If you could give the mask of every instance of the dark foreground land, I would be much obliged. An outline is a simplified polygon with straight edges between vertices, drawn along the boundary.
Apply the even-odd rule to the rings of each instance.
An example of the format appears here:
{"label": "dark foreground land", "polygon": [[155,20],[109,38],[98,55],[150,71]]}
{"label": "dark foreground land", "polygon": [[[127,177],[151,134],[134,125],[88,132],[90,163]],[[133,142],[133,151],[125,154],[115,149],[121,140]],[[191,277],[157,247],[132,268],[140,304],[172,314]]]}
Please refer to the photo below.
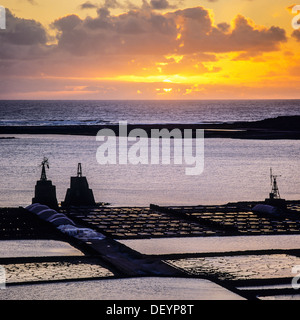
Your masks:
{"label": "dark foreground land", "polygon": [[[205,138],[224,138],[247,139],[300,139],[300,116],[281,116],[283,117],[272,118],[254,122],[238,122],[230,123],[208,124],[135,124],[137,125],[128,124],[127,129],[129,133],[133,129],[137,128],[144,129],[149,137],[151,136],[151,129],[167,129],[171,131],[173,129],[180,129],[183,134],[184,129],[192,129],[194,137],[197,129],[205,129]],[[66,126],[0,126],[0,134],[55,134],[78,135],[86,135],[93,136],[97,135],[98,131],[105,128],[113,130],[115,135],[119,135],[119,125],[77,125],[75,126],[70,125]]]}
{"label": "dark foreground land", "polygon": [[[280,276],[285,263],[300,261],[300,249],[286,250],[265,250],[195,253],[149,255],[140,253],[119,242],[118,240],[135,239],[199,237],[233,237],[243,235],[265,235],[300,234],[300,201],[288,201],[286,211],[280,216],[259,213],[252,210],[256,203],[251,202],[230,203],[222,206],[162,207],[153,204],[149,208],[139,207],[74,207],[60,210],[79,226],[93,229],[107,237],[101,240],[81,239],[62,233],[50,223],[41,220],[34,214],[22,208],[0,208],[0,240],[48,239],[67,242],[82,252],[84,256],[32,257],[0,258],[0,265],[7,266],[10,279],[7,286],[56,282],[84,281],[99,279],[147,276],[202,278],[213,281],[247,299],[257,299],[261,297],[297,294],[291,287],[292,276]],[[47,264],[47,276],[51,270],[51,279],[45,277],[42,272]],[[191,258],[195,266],[187,267],[186,263]],[[13,277],[17,269],[20,277]],[[266,266],[268,259],[274,262]],[[76,273],[68,272],[75,267]],[[22,272],[26,273],[27,277],[22,278]],[[222,268],[217,264],[222,261]],[[216,264],[208,267],[209,263]]]}

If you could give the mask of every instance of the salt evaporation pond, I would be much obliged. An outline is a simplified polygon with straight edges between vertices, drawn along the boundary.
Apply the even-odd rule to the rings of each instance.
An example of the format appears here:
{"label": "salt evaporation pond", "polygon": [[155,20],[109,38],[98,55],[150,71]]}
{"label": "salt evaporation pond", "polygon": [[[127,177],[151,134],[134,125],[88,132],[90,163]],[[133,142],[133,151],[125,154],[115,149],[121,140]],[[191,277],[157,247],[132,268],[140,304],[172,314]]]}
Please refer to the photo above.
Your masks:
{"label": "salt evaporation pond", "polygon": [[168,278],[150,277],[152,278],[141,278],[119,279],[89,281],[45,284],[7,287],[5,290],[0,290],[0,300],[242,300],[243,298],[236,294],[210,281],[202,279]]}
{"label": "salt evaporation pond", "polygon": [[172,254],[197,253],[220,252],[243,251],[253,250],[294,249],[300,249],[300,235],[270,235],[264,236],[260,236],[249,236],[217,237],[196,237],[174,238],[131,240],[117,240],[121,243],[143,254],[155,255]]}
{"label": "salt evaporation pond", "polygon": [[51,256],[76,256],[83,255],[83,253],[65,242],[53,240],[4,240],[0,242],[0,258],[25,257]]}

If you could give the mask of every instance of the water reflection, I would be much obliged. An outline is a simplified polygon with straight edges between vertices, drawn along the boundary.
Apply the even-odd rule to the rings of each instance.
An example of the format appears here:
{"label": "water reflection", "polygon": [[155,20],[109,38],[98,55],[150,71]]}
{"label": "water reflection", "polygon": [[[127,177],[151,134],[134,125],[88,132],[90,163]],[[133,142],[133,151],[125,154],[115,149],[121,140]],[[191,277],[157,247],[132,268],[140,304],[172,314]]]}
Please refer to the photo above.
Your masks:
{"label": "water reflection", "polygon": [[0,300],[17,300],[21,299],[26,300],[241,300],[242,298],[236,294],[210,281],[201,279],[167,278],[161,278],[156,277],[152,278],[141,278],[119,279],[78,282],[20,286],[10,287],[0,293]]}

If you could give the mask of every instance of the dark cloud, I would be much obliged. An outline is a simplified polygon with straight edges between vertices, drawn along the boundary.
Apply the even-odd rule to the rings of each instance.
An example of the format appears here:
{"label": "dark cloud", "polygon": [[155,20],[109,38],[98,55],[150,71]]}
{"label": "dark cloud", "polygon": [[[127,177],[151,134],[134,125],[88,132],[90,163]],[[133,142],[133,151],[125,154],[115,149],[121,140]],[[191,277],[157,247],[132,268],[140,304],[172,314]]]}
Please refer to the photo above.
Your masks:
{"label": "dark cloud", "polygon": [[122,6],[117,0],[105,0],[103,7],[108,9],[111,8],[113,9],[118,8],[123,8],[123,4]]}
{"label": "dark cloud", "polygon": [[227,23],[220,24],[216,27],[214,26],[207,10],[201,7],[197,7],[177,11],[169,14],[174,15],[180,25],[181,38],[183,45],[180,49],[181,53],[202,52],[225,52],[252,51],[261,52],[279,50],[279,43],[287,41],[285,30],[279,27],[261,28],[256,27],[252,22],[239,14],[234,21],[234,27],[231,29]]}
{"label": "dark cloud", "polygon": [[85,9],[94,9],[99,7],[97,5],[90,2],[91,1],[86,1],[88,2],[83,3],[80,5],[80,9],[84,10]]}
{"label": "dark cloud", "polygon": [[217,26],[219,30],[225,33],[229,31],[230,29],[230,25],[228,23],[224,22],[225,23],[219,23]]}
{"label": "dark cloud", "polygon": [[[240,52],[243,57],[252,56],[274,50],[278,50],[280,43],[286,41],[285,30],[278,27],[258,28],[250,21],[241,15],[237,16],[232,27],[227,23],[221,23],[215,26],[208,11],[202,7],[197,7],[178,10],[164,14],[158,12],[146,6],[148,2],[144,0],[143,9],[134,10],[115,16],[110,14],[110,7],[114,7],[119,3],[115,0],[106,0],[104,6],[97,8],[97,18],[88,17],[83,20],[76,15],[71,15],[60,18],[53,22],[52,27],[57,30],[57,43],[55,51],[62,56],[66,52],[73,56],[100,57],[107,55],[121,56],[127,55],[133,57],[145,55],[192,54],[205,53]],[[8,42],[35,44],[46,44],[47,37],[44,28],[34,21],[15,18],[10,13],[11,29],[6,36]],[[160,8],[169,3],[160,1]]]}
{"label": "dark cloud", "polygon": [[300,42],[300,29],[296,30],[294,30],[292,34],[292,38],[293,37],[298,41]]}
{"label": "dark cloud", "polygon": [[59,31],[68,32],[68,31],[76,29],[76,27],[82,23],[82,21],[78,16],[73,14],[74,15],[69,15],[59,19],[53,22],[52,27],[53,27],[59,30]]}
{"label": "dark cloud", "polygon": [[47,41],[47,33],[41,24],[33,20],[24,19],[18,18],[11,13],[9,9],[6,9],[6,28],[5,32],[0,32],[1,46],[2,48],[6,44],[24,45],[28,45],[45,44]]}
{"label": "dark cloud", "polygon": [[49,48],[47,42],[49,38],[47,33],[41,24],[33,20],[23,19],[14,16],[9,9],[6,9],[6,29],[0,32],[0,40],[1,46],[0,46],[1,72],[7,74],[10,70],[15,69],[14,73],[22,73],[23,71],[18,64],[21,60],[32,61],[40,57],[44,57]]}
{"label": "dark cloud", "polygon": [[176,6],[172,5],[169,4],[168,0],[151,0],[150,3],[150,4],[152,8],[157,10],[166,9],[176,8]]}
{"label": "dark cloud", "polygon": [[177,33],[175,21],[165,16],[151,11],[139,10],[132,10],[118,16],[111,16],[110,11],[103,7],[98,9],[98,15],[95,19],[89,17],[82,21],[77,16],[70,16],[59,19],[53,24],[60,32],[58,36],[58,46],[62,49],[66,50],[75,54],[87,54],[91,53],[100,55],[107,54],[118,54],[122,55],[131,54],[137,55],[142,54],[166,54],[173,51]]}
{"label": "dark cloud", "polygon": [[[108,54],[121,55],[164,55],[176,53],[181,54],[234,52],[258,53],[278,50],[281,43],[287,40],[284,29],[273,26],[269,28],[263,27],[258,28],[251,21],[240,15],[235,18],[233,28],[227,23],[221,23],[215,26],[208,11],[202,7],[188,8],[162,14],[149,8],[145,9],[131,10],[117,16],[110,15],[110,9],[118,5],[117,0],[105,0],[104,5],[97,9],[97,18],[89,17],[82,19],[76,15],[70,15],[60,18],[53,22],[52,27],[57,30],[57,40],[56,51],[66,51],[73,55],[87,55],[91,54],[99,56]],[[7,31],[0,34],[1,42],[7,44],[37,46],[46,47],[48,38],[47,33],[41,24],[33,20],[22,19],[15,17],[8,9],[7,14]],[[170,4],[165,0],[152,0],[150,4],[162,8]],[[292,35],[299,40],[299,35],[296,31]]]}
{"label": "dark cloud", "polygon": [[269,28],[265,28],[259,29],[249,23],[249,21],[243,16],[239,15],[235,20],[235,27],[231,34],[230,39],[233,46],[233,50],[238,50],[240,46],[241,49],[261,51],[270,51],[278,49],[278,45],[282,42],[285,42],[287,39],[286,34],[284,29],[277,27],[273,26]]}
{"label": "dark cloud", "polygon": [[[201,62],[208,61],[216,61],[216,53],[237,52],[237,59],[247,59],[274,50],[278,50],[281,42],[286,41],[285,31],[277,27],[258,27],[252,22],[242,16],[237,16],[232,27],[226,23],[222,23],[215,26],[208,11],[202,7],[188,8],[163,14],[146,6],[145,0],[142,8],[132,10],[116,16],[111,15],[109,8],[117,4],[117,0],[106,0],[104,6],[97,8],[97,14],[95,18],[89,17],[82,19],[76,15],[69,15],[56,20],[51,24],[56,34],[57,43],[49,45],[47,32],[43,26],[34,20],[16,18],[8,9],[7,14],[7,30],[0,33],[0,58],[4,59],[0,66],[1,73],[15,75],[33,75],[44,74],[54,76],[88,76],[92,77],[109,76],[116,74],[126,74],[143,75],[162,71],[167,74],[189,72],[193,74],[220,71],[216,69],[209,69]],[[180,55],[185,56],[179,61],[165,56]],[[18,63],[11,64],[8,60],[17,59]],[[295,31],[294,36],[299,36]],[[157,66],[157,61],[162,64]]]}

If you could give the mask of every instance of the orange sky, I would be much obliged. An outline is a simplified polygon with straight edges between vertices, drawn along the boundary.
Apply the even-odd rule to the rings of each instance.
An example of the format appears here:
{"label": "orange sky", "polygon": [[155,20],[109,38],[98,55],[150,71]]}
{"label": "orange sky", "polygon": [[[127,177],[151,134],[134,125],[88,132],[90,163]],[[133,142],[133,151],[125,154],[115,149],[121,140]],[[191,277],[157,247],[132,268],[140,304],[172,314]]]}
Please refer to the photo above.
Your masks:
{"label": "orange sky", "polygon": [[271,6],[269,0],[222,0],[208,1],[190,0],[184,1],[158,0],[128,1],[108,0],[102,1],[62,0],[1,0],[1,4],[6,8],[7,30],[0,30],[0,99],[252,99],[287,99],[300,98],[300,30],[294,31],[291,22],[295,15],[290,10],[296,3],[283,0],[274,0]]}

